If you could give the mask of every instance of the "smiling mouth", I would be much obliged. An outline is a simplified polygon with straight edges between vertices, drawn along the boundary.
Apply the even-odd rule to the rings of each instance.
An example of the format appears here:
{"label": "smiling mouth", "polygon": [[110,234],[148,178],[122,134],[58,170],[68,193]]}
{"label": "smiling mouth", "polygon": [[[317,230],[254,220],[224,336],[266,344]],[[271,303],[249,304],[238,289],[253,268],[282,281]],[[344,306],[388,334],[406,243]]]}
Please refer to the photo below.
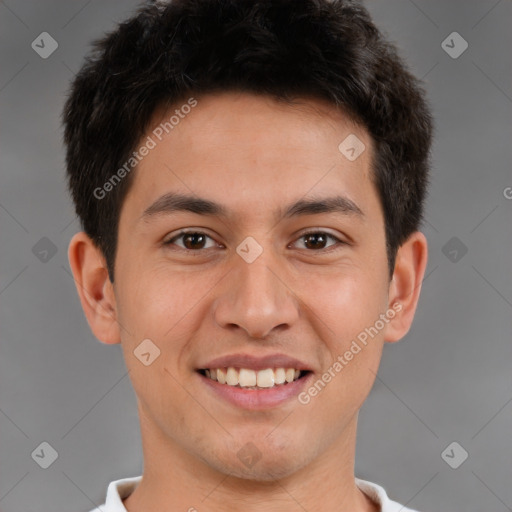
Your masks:
{"label": "smiling mouth", "polygon": [[196,370],[203,376],[226,386],[251,390],[256,390],[269,389],[284,386],[305,377],[311,372],[307,370],[298,370],[294,368],[268,368],[258,371],[246,368],[226,367],[228,368],[218,368],[202,369]]}

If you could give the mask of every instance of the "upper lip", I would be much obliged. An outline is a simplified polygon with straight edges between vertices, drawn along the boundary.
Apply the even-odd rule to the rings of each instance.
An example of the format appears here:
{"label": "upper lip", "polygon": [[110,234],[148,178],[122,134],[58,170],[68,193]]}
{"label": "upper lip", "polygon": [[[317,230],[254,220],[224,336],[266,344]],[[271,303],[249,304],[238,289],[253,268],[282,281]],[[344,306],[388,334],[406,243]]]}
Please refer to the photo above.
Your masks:
{"label": "upper lip", "polygon": [[311,369],[307,364],[295,358],[282,354],[277,353],[258,357],[247,354],[232,354],[216,358],[206,363],[197,369],[208,369],[225,368],[230,367],[251,369],[256,371],[271,368],[292,368],[305,371],[310,371]]}

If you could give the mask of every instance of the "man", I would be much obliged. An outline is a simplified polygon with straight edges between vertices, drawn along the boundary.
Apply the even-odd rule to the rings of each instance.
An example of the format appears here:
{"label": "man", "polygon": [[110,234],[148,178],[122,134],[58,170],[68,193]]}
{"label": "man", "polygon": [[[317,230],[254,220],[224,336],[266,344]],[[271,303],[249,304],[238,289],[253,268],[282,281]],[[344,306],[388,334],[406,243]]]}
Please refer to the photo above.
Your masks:
{"label": "man", "polygon": [[374,383],[384,343],[400,340],[411,327],[427,262],[427,241],[419,229],[426,189],[433,122],[422,89],[389,43],[385,42],[360,3],[338,0],[183,0],[147,4],[98,44],[75,79],[64,112],[69,184],[84,229],[72,237],[68,255],[83,308],[94,335],[105,344],[121,343],[138,404],[144,457],[144,475],[111,482],[102,511],[296,511],[355,512],[411,510],[390,499],[383,488],[353,475],[358,412]]}

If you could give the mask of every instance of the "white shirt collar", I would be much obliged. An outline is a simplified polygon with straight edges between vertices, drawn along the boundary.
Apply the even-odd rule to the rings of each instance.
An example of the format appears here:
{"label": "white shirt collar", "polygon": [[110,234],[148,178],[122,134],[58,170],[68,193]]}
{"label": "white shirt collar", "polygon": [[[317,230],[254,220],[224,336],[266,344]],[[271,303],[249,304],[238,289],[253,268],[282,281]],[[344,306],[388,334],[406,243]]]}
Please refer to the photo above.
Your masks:
{"label": "white shirt collar", "polygon": [[[123,504],[122,500],[127,498],[134,490],[137,485],[142,479],[142,476],[121,479],[111,482],[108,486],[105,504],[90,512],[127,512]],[[356,477],[355,481],[360,490],[366,494],[370,499],[380,506],[380,512],[417,512],[417,511],[407,508],[389,498],[384,488],[376,484]]]}

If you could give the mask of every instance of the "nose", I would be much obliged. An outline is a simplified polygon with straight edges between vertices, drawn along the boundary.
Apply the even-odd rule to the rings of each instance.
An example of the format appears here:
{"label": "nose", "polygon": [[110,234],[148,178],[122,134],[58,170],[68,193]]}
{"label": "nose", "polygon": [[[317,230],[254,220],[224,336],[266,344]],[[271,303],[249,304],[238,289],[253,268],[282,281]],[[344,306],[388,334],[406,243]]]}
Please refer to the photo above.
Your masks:
{"label": "nose", "polygon": [[214,304],[214,314],[217,324],[224,329],[242,328],[251,338],[265,338],[275,329],[290,328],[299,317],[298,300],[286,280],[285,273],[273,259],[267,255],[271,251],[265,251],[252,263],[246,262],[236,254],[234,267],[228,275],[221,293]]}

